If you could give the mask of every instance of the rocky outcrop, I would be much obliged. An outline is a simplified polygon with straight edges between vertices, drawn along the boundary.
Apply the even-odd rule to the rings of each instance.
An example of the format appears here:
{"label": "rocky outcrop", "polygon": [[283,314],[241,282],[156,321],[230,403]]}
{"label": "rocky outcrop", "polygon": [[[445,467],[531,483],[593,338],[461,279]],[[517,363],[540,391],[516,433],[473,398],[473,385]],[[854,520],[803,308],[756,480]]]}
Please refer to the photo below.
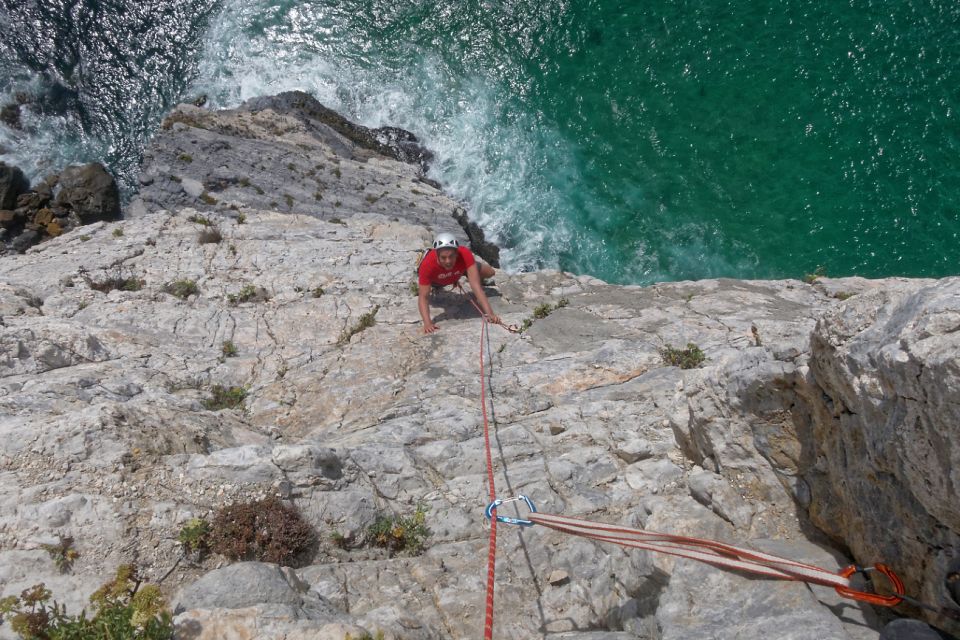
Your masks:
{"label": "rocky outcrop", "polygon": [[20,169],[3,165],[0,169],[0,194],[12,210],[0,210],[0,251],[22,252],[40,241],[54,237],[82,225],[98,221],[115,220],[120,216],[120,195],[115,179],[100,163],[67,166],[61,174],[47,176],[31,188]]}
{"label": "rocky outcrop", "polygon": [[[440,332],[423,336],[411,287],[416,256],[438,230],[462,233],[452,215],[459,205],[422,179],[420,165],[373,151],[312,114],[285,110],[281,104],[219,112],[180,106],[145,156],[141,191],[125,220],[88,224],[0,262],[0,596],[43,580],[73,609],[121,562],[136,561],[175,603],[180,637],[339,638],[367,633],[407,639],[476,637],[482,628],[487,536],[482,513],[486,494],[479,374],[480,323],[471,304],[457,293],[440,293],[431,303]],[[958,280],[701,281],[623,287],[558,272],[497,275],[487,294],[506,323],[531,322],[521,335],[492,328],[485,346],[498,494],[528,494],[542,511],[738,543],[836,569],[851,562],[888,562],[932,603],[943,599],[939,563],[956,547],[953,401],[957,346],[952,340]],[[824,588],[752,578],[685,561],[582,540],[537,527],[524,530],[503,526],[499,532],[495,637],[612,640],[631,638],[878,638],[877,612]],[[176,539],[182,526],[229,503],[277,496],[297,506],[322,541],[303,567],[192,558]],[[393,554],[361,544],[377,516],[411,514],[420,506],[430,532],[421,555]],[[60,575],[41,545],[71,535],[80,553],[71,573]],[[693,369],[669,366],[663,352],[690,343],[702,349],[706,359]],[[215,386],[244,388],[246,398],[234,409],[207,403]],[[909,542],[871,525],[884,519],[871,509],[893,509]]]}

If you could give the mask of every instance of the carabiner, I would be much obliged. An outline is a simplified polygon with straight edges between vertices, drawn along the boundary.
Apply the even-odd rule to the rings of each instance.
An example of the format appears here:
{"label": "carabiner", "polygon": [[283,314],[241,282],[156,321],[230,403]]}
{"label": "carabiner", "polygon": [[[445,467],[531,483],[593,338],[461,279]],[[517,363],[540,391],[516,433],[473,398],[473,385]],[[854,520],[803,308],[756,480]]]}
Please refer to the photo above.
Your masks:
{"label": "carabiner", "polygon": [[852,565],[839,572],[840,576],[847,578],[856,573],[862,573],[869,579],[869,573],[874,571],[883,575],[889,580],[894,595],[884,596],[879,594],[855,590],[854,588],[835,587],[836,591],[842,596],[880,606],[892,607],[902,603],[905,592],[903,583],[889,566],[877,563],[874,567],[862,568]]}
{"label": "carabiner", "polygon": [[[485,515],[487,519],[492,519],[496,510],[500,505],[512,502],[521,501],[525,502],[531,513],[536,513],[536,507],[529,498],[523,495],[519,495],[515,497],[506,499],[498,499],[488,505],[485,510]],[[535,523],[529,520],[525,519],[514,518],[506,516],[496,515],[496,521],[504,523],[527,527],[533,526]]]}

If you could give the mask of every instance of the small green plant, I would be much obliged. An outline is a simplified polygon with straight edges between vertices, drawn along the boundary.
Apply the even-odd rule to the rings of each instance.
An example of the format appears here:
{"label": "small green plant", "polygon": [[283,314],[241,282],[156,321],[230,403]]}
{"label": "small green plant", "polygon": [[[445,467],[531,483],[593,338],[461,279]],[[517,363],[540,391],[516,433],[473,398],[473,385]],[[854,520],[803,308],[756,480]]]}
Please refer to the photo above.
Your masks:
{"label": "small green plant", "polygon": [[0,622],[9,621],[12,632],[27,640],[117,640],[122,639],[171,640],[174,630],[171,616],[159,588],[155,585],[145,584],[133,565],[123,565],[118,568],[114,579],[103,585],[89,597],[93,616],[88,618],[86,609],[78,615],[67,615],[64,606],[52,600],[52,592],[42,584],[35,585],[21,592],[20,596],[10,596],[0,600]]}
{"label": "small green plant", "polygon": [[55,544],[43,544],[41,546],[53,560],[58,569],[62,573],[66,573],[72,566],[75,561],[79,556],[79,552],[74,547],[74,539],[69,536],[59,536],[59,541]]}
{"label": "small green plant", "polygon": [[319,286],[318,286],[313,289],[311,293],[314,298],[318,298],[324,295],[325,292],[323,288]]}
{"label": "small green plant", "polygon": [[198,198],[205,204],[212,206],[217,204],[218,200],[207,192],[205,190]]}
{"label": "small green plant", "polygon": [[236,221],[238,225],[243,224],[245,224],[247,218],[246,214],[242,213],[239,213],[236,218]]}
{"label": "small green plant", "polygon": [[413,281],[409,283],[409,290],[412,296],[419,296],[419,285],[417,281]]}
{"label": "small green plant", "polygon": [[341,334],[337,342],[337,346],[343,346],[349,343],[353,336],[375,325],[375,317],[379,309],[379,305],[376,305],[371,311],[361,315],[356,324],[344,330]]}
{"label": "small green plant", "polygon": [[216,411],[224,409],[234,409],[240,407],[243,403],[247,396],[247,392],[245,388],[236,386],[225,387],[220,385],[214,385],[211,389],[211,396],[203,401],[203,405],[207,410]]}
{"label": "small green plant", "polygon": [[827,276],[825,266],[819,265],[814,271],[813,273],[809,273],[804,276],[803,281],[808,284],[812,284],[816,282],[821,278]]}
{"label": "small green plant", "polygon": [[339,208],[340,207],[342,206],[342,202],[338,200],[334,202],[334,206]]}
{"label": "small green plant", "polygon": [[125,278],[119,275],[118,275],[100,281],[88,280],[89,288],[105,293],[115,290],[128,291],[138,291],[142,289],[146,281],[136,277]]}
{"label": "small green plant", "polygon": [[355,638],[349,633],[345,634],[344,640],[384,640],[385,636],[384,632],[382,630],[378,630],[376,634],[372,635],[368,632],[363,633],[360,637]]}
{"label": "small green plant", "polygon": [[213,517],[209,535],[209,545],[211,550],[234,560],[255,560],[288,565],[302,558],[317,542],[316,533],[294,507],[285,504],[277,498],[272,497],[262,500],[235,504],[221,508]]}
{"label": "small green plant", "polygon": [[80,241],[85,242],[89,241],[91,239],[91,235],[84,234],[79,236]]}
{"label": "small green plant", "polygon": [[258,195],[264,195],[265,192],[264,191],[261,187],[254,185],[254,187],[253,187],[255,191]]}
{"label": "small green plant", "polygon": [[670,345],[665,346],[660,352],[665,363],[670,366],[676,366],[682,369],[691,369],[699,367],[706,359],[705,355],[701,349],[695,344],[691,342],[687,344],[685,349],[681,349],[675,348]]}
{"label": "small green plant", "polygon": [[197,284],[193,280],[185,279],[181,279],[164,285],[163,290],[164,292],[179,298],[182,299],[187,299],[189,296],[197,294],[199,291]]}
{"label": "small green plant", "polygon": [[344,225],[345,227],[346,223],[343,220],[338,217],[331,217],[328,221],[332,224],[337,224]]}
{"label": "small green plant", "polygon": [[193,223],[208,227],[213,225],[212,221],[208,218],[201,215],[193,214],[188,217],[187,220]]}
{"label": "small green plant", "polygon": [[170,175],[170,180],[175,183],[181,183],[183,178],[179,178],[181,177],[174,175]]}
{"label": "small green plant", "polygon": [[187,163],[191,163],[193,160],[192,156],[189,154],[183,153],[178,155],[177,159],[183,162]]}
{"label": "small green plant", "polygon": [[291,195],[287,194],[284,194],[284,197],[286,205],[288,209],[292,209],[292,208],[294,204],[294,199]]}
{"label": "small green plant", "polygon": [[333,174],[339,179],[343,176],[339,167],[335,167],[332,171]]}
{"label": "small green plant", "polygon": [[556,310],[568,306],[570,300],[563,298],[554,304],[548,303],[544,303],[537,306],[533,312],[533,316],[524,320],[521,325],[520,330],[521,332],[525,331],[531,327],[535,320],[543,319],[547,317]]}
{"label": "small green plant", "polygon": [[387,549],[390,553],[407,552],[411,555],[418,555],[423,551],[425,539],[429,536],[430,532],[425,523],[427,508],[419,504],[412,516],[380,516],[367,528],[367,537],[371,545]]}
{"label": "small green plant", "polygon": [[222,355],[225,357],[234,357],[238,355],[238,349],[234,343],[230,339],[222,342]]}
{"label": "small green plant", "polygon": [[227,299],[233,305],[244,303],[250,301],[264,301],[269,299],[269,296],[265,290],[250,284],[246,284],[236,294],[228,294]]}
{"label": "small green plant", "polygon": [[844,291],[840,291],[833,294],[833,298],[843,301],[848,299],[854,296],[856,294],[849,292]]}
{"label": "small green plant", "polygon": [[210,523],[204,519],[200,518],[191,518],[181,529],[178,536],[178,540],[181,544],[186,552],[196,554],[200,554],[208,548],[208,536],[210,532]]}
{"label": "small green plant", "polygon": [[219,244],[223,239],[222,233],[220,231],[217,227],[208,227],[198,232],[198,244]]}
{"label": "small green plant", "polygon": [[332,544],[339,549],[346,550],[350,548],[352,542],[350,538],[338,532],[333,532],[330,537]]}
{"label": "small green plant", "polygon": [[112,235],[117,238],[122,237],[124,234],[123,228],[118,227],[113,230]]}
{"label": "small green plant", "polygon": [[295,171],[296,169],[296,165],[292,162],[287,164],[287,169],[291,171]]}
{"label": "small green plant", "polygon": [[323,198],[321,191],[315,191],[314,196],[313,196],[316,201],[321,201]]}
{"label": "small green plant", "polygon": [[237,247],[233,244],[228,245],[228,249],[231,255],[236,256],[237,254]]}

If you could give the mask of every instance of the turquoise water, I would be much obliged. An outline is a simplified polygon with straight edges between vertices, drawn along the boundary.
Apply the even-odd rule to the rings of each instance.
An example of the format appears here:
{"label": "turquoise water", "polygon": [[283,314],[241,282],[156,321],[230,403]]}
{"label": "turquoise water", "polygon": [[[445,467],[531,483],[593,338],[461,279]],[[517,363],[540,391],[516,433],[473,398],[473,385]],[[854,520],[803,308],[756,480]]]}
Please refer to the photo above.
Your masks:
{"label": "turquoise water", "polygon": [[[507,269],[562,268],[620,283],[710,277],[799,277],[820,267],[830,274],[938,276],[958,273],[960,218],[960,125],[960,4],[936,0],[892,2],[697,2],[531,1],[225,0],[196,13],[196,44],[183,47],[177,56],[183,73],[152,83],[163,88],[144,120],[153,126],[170,98],[207,92],[215,106],[233,106],[252,96],[294,88],[310,90],[325,103],[368,125],[394,124],[414,131],[438,154],[432,172],[502,246]],[[59,155],[98,153],[90,142],[60,146]],[[131,185],[135,169],[125,157],[113,163]],[[121,102],[112,106],[128,120],[145,111]],[[130,135],[129,148],[138,149],[147,135]],[[40,157],[50,140],[29,148]],[[155,2],[166,11],[183,2]],[[100,140],[98,130],[87,128],[87,139]]]}

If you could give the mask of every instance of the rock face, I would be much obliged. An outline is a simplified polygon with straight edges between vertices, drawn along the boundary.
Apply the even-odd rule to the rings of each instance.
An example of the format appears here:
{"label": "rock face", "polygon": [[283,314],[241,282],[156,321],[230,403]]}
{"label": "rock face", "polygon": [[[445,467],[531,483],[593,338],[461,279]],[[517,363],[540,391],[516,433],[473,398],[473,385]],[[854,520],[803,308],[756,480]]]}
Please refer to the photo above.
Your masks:
{"label": "rock face", "polygon": [[67,167],[60,175],[59,180],[60,189],[55,202],[62,207],[72,210],[80,219],[83,224],[116,219],[120,214],[120,200],[118,187],[112,175],[99,163]]}
{"label": "rock face", "polygon": [[0,162],[0,209],[9,210],[15,208],[17,197],[29,188],[29,183],[21,170],[17,167],[8,165],[4,162]]}
{"label": "rock face", "polygon": [[[145,156],[141,192],[123,221],[88,224],[0,263],[0,596],[43,580],[74,610],[122,562],[137,562],[175,603],[180,638],[339,638],[382,632],[390,639],[477,638],[483,626],[487,535],[483,515],[487,494],[477,356],[484,348],[497,490],[502,497],[528,494],[542,511],[746,545],[829,568],[884,561],[904,576],[913,593],[937,604],[945,597],[938,569],[956,549],[957,334],[960,279],[934,281],[842,279],[814,283],[717,280],[625,288],[563,273],[497,274],[487,296],[507,324],[533,323],[520,335],[492,327],[484,344],[475,310],[460,293],[440,292],[430,304],[441,331],[424,337],[411,289],[417,254],[439,230],[464,234],[452,216],[460,206],[423,179],[417,157],[384,155],[287,97],[221,113],[181,106]],[[709,638],[876,639],[882,622],[874,610],[821,587],[751,578],[687,561],[569,537],[540,527],[521,529],[500,527],[494,637],[594,640]],[[323,542],[298,568],[191,558],[176,540],[182,525],[227,503],[276,495],[297,506]],[[421,555],[393,554],[363,545],[377,516],[413,514],[420,505],[430,532]],[[80,555],[71,572],[61,576],[41,546],[60,535],[74,536]],[[692,370],[666,365],[663,351],[696,343],[707,359]],[[208,402],[216,386],[245,388],[242,405],[219,409]],[[535,319],[534,309],[549,302],[553,312]]]}

